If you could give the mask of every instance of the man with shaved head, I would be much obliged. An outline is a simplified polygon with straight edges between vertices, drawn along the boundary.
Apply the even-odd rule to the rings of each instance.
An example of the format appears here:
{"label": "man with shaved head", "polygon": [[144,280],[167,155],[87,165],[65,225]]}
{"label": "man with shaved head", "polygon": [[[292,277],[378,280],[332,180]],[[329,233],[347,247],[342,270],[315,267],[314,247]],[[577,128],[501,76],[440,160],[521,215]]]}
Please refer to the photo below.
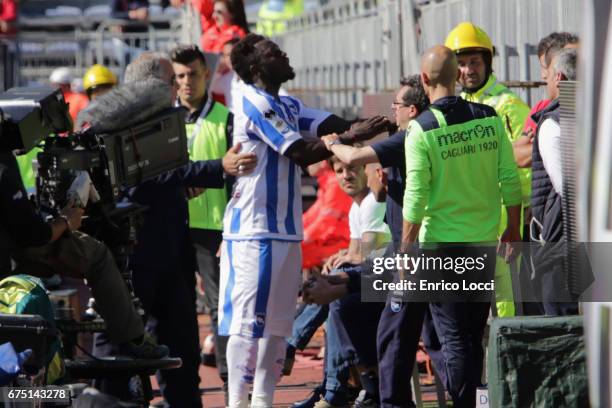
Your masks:
{"label": "man with shaved head", "polygon": [[[417,281],[417,288],[425,276],[429,282],[492,282],[495,267],[497,233],[500,217],[500,202],[504,203],[509,218],[508,227],[501,237],[498,247],[508,262],[516,256],[515,242],[520,242],[521,187],[511,145],[505,133],[504,125],[491,106],[468,102],[455,95],[455,84],[460,74],[456,58],[452,50],[440,45],[429,49],[422,58],[421,80],[432,105],[412,122],[405,142],[406,160],[406,187],[404,196],[402,241],[400,255],[425,259],[442,257],[446,265],[400,271],[400,278]],[[493,290],[467,291],[462,284],[459,290],[420,292],[418,299],[430,301],[430,309],[445,361],[443,377],[455,407],[474,407],[476,402],[476,389],[480,382],[483,358],[482,340]],[[398,386],[397,395],[381,402],[383,407],[411,406],[412,401],[405,401],[406,393]],[[458,265],[467,259],[480,260],[482,267],[467,271]],[[412,341],[416,351],[419,333],[415,332],[405,341]],[[450,268],[446,267],[447,258],[452,260]]]}

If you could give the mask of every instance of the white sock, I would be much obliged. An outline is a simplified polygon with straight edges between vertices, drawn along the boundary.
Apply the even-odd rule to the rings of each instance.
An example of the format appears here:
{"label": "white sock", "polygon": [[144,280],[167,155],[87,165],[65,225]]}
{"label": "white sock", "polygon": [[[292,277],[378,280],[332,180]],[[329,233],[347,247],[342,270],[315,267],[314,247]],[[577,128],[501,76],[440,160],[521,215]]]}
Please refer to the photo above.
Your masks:
{"label": "white sock", "polygon": [[257,361],[258,347],[258,339],[236,335],[231,335],[228,340],[226,352],[228,371],[228,384],[229,408],[248,408],[248,399],[249,387],[253,382],[255,375]]}
{"label": "white sock", "polygon": [[272,407],[275,388],[280,379],[286,351],[286,343],[285,338],[278,336],[271,336],[259,339],[259,349],[253,391],[251,406],[253,408],[268,408]]}

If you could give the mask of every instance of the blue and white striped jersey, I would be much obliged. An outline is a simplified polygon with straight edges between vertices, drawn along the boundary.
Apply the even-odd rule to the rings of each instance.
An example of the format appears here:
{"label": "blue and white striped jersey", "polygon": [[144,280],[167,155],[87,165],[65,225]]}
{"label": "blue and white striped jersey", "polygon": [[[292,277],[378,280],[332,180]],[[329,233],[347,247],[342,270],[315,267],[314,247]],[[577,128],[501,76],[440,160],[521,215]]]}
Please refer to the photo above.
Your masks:
{"label": "blue and white striped jersey", "polygon": [[303,237],[301,184],[299,167],[283,154],[296,141],[303,138],[316,137],[319,124],[328,117],[330,113],[305,107],[298,99],[290,96],[280,96],[280,101],[254,86],[243,84],[242,97],[235,107],[233,143],[242,143],[241,152],[255,152],[259,163],[250,175],[238,177],[224,215],[224,240],[269,239],[300,241]]}

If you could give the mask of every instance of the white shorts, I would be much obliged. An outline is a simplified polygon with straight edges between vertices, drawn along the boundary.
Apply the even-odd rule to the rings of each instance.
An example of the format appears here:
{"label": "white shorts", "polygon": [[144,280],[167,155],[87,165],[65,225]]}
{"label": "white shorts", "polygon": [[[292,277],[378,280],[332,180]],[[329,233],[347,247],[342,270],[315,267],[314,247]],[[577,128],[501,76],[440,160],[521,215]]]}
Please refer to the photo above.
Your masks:
{"label": "white shorts", "polygon": [[222,244],[220,266],[220,281],[218,329],[220,335],[231,335],[238,334],[249,337],[260,338],[272,335],[286,337],[291,335],[295,313],[298,293],[302,278],[301,272],[302,258],[300,242],[293,242],[264,239],[237,241],[224,240]]}

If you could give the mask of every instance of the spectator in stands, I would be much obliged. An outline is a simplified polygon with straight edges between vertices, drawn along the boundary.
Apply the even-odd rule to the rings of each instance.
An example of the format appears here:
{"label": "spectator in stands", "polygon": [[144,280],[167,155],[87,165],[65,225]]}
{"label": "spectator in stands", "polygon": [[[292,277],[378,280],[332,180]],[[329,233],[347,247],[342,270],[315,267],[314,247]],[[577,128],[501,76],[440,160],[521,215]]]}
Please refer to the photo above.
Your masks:
{"label": "spectator in stands", "polygon": [[[192,7],[195,11],[199,13],[200,17],[201,27],[202,33],[206,32],[210,28],[216,24],[213,18],[213,8],[214,0],[191,0]],[[185,0],[170,0],[170,4],[174,7],[179,8],[185,4]]]}
{"label": "spectator in stands", "polygon": [[535,266],[534,274],[538,282],[545,314],[551,316],[578,314],[578,304],[572,301],[565,284],[567,280],[564,276],[563,259],[565,252],[559,257],[553,244],[566,241],[562,209],[563,184],[559,93],[559,85],[561,81],[576,80],[577,53],[575,49],[557,49],[546,54],[549,62],[546,76],[547,92],[550,102],[546,108],[537,113],[534,117],[538,124],[533,144],[532,214],[531,237],[543,245],[535,246],[532,258]]}
{"label": "spectator in stands", "polygon": [[111,9],[113,17],[118,18],[127,18],[128,20],[139,21],[146,21],[148,18],[148,14],[149,0],[113,0]]}
{"label": "spectator in stands", "polygon": [[17,4],[16,0],[1,0],[0,5],[0,34],[13,34],[16,32],[16,28],[15,24],[17,19]]}
{"label": "spectator in stands", "polygon": [[80,93],[72,91],[71,84],[74,78],[70,69],[66,67],[61,67],[54,70],[50,76],[49,80],[52,86],[61,89],[65,99],[69,106],[69,112],[74,124],[76,123],[77,114],[88,105],[88,98],[84,95]]}
{"label": "spectator in stands", "polygon": [[[531,167],[532,159],[532,144],[537,125],[532,116],[546,108],[551,101],[547,97],[538,102],[532,108],[525,122],[522,136],[513,143],[514,154],[518,167],[527,168]],[[577,46],[579,39],[576,35],[566,32],[554,32],[541,39],[538,45],[538,58],[540,63],[541,73],[541,79],[546,82],[551,61],[551,55],[563,48],[572,48]]]}
{"label": "spectator in stands", "polygon": [[258,19],[256,29],[257,32],[266,36],[272,36],[282,34],[286,29],[287,21],[301,15],[304,11],[304,0],[265,0],[262,4],[258,14]]}
{"label": "spectator in stands", "polygon": [[83,78],[83,87],[90,101],[107,92],[115,86],[116,86],[118,82],[116,76],[107,68],[99,64],[95,64],[91,68],[87,70]]}
{"label": "spectator in stands", "polygon": [[233,38],[242,39],[249,32],[243,1],[241,0],[214,0],[212,17],[215,23],[202,33],[201,42],[202,48],[204,52],[215,53],[220,53],[227,42]]}

